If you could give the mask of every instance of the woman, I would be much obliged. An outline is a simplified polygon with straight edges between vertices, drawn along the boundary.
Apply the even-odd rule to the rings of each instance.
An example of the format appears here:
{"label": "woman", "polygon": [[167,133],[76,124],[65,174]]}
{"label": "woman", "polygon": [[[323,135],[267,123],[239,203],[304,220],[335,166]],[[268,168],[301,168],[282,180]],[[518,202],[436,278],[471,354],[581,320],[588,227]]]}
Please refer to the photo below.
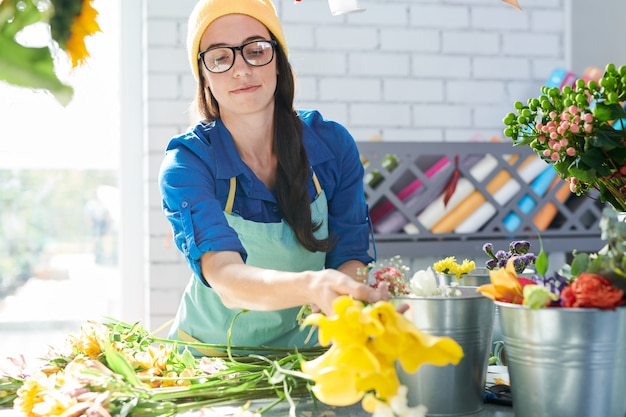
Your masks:
{"label": "woman", "polygon": [[192,71],[198,82],[197,99],[198,110],[203,119],[192,131],[172,139],[167,149],[159,179],[165,213],[172,226],[176,244],[186,258],[194,273],[183,295],[170,337],[184,340],[226,345],[228,330],[235,315],[243,309],[250,310],[236,319],[230,344],[240,346],[303,346],[316,343],[316,338],[300,330],[297,319],[301,306],[310,304],[326,313],[332,313],[332,300],[345,293],[369,303],[388,298],[386,288],[377,290],[356,281],[358,269],[370,262],[368,219],[362,184],[363,170],[354,140],[342,125],[323,119],[317,111],[297,111],[293,110],[294,78],[281,25],[271,0],[201,0],[194,9],[189,20],[187,45]]}

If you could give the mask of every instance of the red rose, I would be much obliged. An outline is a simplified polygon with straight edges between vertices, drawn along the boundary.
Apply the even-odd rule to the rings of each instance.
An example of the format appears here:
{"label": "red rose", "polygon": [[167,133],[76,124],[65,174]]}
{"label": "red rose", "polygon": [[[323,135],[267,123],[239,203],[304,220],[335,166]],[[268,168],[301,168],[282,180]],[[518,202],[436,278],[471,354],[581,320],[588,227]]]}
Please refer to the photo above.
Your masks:
{"label": "red rose", "polygon": [[561,295],[562,305],[565,307],[588,308],[613,309],[624,304],[623,295],[623,291],[613,286],[609,280],[599,275],[588,273],[582,273],[569,285],[562,290]]}

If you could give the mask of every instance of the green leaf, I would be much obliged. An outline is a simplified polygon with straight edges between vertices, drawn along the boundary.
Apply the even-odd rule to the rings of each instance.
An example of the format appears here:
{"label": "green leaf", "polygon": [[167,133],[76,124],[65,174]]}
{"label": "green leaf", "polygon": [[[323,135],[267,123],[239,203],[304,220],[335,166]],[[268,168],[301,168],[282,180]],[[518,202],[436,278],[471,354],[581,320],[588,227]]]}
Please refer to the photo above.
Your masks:
{"label": "green leaf", "polygon": [[535,262],[535,267],[538,274],[542,276],[545,276],[549,266],[549,259],[547,254],[542,248],[537,256],[537,258]]}
{"label": "green leaf", "polygon": [[50,49],[46,47],[25,47],[19,44],[12,38],[7,37],[0,33],[0,75],[0,81],[5,81],[15,86],[22,87],[47,90],[54,96],[61,105],[65,106],[71,101],[73,94],[73,88],[62,83],[58,78],[55,72],[53,59]]}
{"label": "green leaf", "polygon": [[537,273],[541,276],[545,276],[549,266],[549,258],[543,247],[542,240],[540,235],[538,235],[540,246],[540,250],[535,261],[535,269]]}
{"label": "green leaf", "polygon": [[523,146],[528,145],[534,141],[537,137],[537,135],[528,135],[528,136],[520,134],[517,139],[518,140],[514,140],[514,146]]}
{"label": "green leaf", "polygon": [[571,264],[570,273],[571,271],[572,276],[576,277],[581,273],[587,271],[590,261],[589,255],[585,253],[576,253]]}
{"label": "green leaf", "polygon": [[195,358],[189,349],[185,349],[180,357],[185,367],[190,368],[194,368],[196,365],[196,360]]}
{"label": "green leaf", "polygon": [[611,150],[620,145],[612,139],[610,135],[605,132],[601,131],[597,131],[595,135],[589,138],[589,142],[592,146],[597,148],[601,148],[605,150]]}
{"label": "green leaf", "polygon": [[[18,6],[18,1],[11,0],[0,1],[0,36],[4,35],[9,38],[14,38],[16,34],[26,27],[38,22],[47,22],[51,8],[46,2],[24,1],[20,1]],[[43,6],[40,11],[40,6]]]}
{"label": "green leaf", "polygon": [[104,352],[107,363],[110,369],[119,374],[129,383],[133,386],[138,387],[143,387],[143,385],[132,367],[120,353],[112,347],[111,343],[107,341],[104,347]]}
{"label": "green leaf", "polygon": [[597,178],[596,170],[589,168],[570,167],[568,176],[573,176],[586,183],[593,183]]}
{"label": "green leaf", "polygon": [[616,103],[608,105],[601,101],[596,102],[593,112],[594,115],[598,120],[606,122],[619,119],[626,117],[626,110],[620,104]]}

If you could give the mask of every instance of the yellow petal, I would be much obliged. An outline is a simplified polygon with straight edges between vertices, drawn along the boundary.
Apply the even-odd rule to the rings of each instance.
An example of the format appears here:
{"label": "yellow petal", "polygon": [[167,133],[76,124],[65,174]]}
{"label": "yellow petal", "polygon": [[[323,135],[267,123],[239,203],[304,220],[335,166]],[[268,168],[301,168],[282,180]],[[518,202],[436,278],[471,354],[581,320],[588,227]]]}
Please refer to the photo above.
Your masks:
{"label": "yellow petal", "polygon": [[385,405],[385,403],[383,403],[379,400],[373,395],[373,394],[369,393],[364,396],[362,401],[361,403],[362,407],[366,412],[371,413],[373,414],[376,410],[376,408],[380,405]]}
{"label": "yellow petal", "polygon": [[437,366],[444,366],[450,364],[457,365],[464,356],[462,347],[455,341],[452,338],[435,336],[427,334],[421,331],[411,322],[403,316],[400,317],[403,319],[398,321],[408,330],[404,333],[406,337],[399,355],[399,361],[401,365],[406,372],[415,373],[422,364],[429,364]]}
{"label": "yellow petal", "polygon": [[339,366],[337,367],[325,368],[322,372],[317,375],[315,384],[312,390],[317,399],[325,404],[333,406],[346,406],[354,404],[360,400],[363,396],[365,392],[357,390],[357,383],[356,385],[357,376],[351,368]]}
{"label": "yellow petal", "polygon": [[333,308],[335,313],[332,317],[327,317],[323,315],[311,315],[304,320],[305,324],[315,324],[319,328],[318,335],[320,345],[326,346],[330,343],[339,344],[349,344],[356,343],[363,344],[369,338],[381,333],[382,329],[377,318],[367,314],[365,312],[363,303],[348,296],[341,296],[334,301]]}
{"label": "yellow petal", "polygon": [[396,373],[395,367],[391,364],[390,366],[381,369],[380,372],[374,372],[362,375],[360,379],[357,380],[357,387],[360,391],[367,392],[375,391],[377,398],[384,399],[389,399],[395,396],[400,386],[400,383]]}
{"label": "yellow petal", "polygon": [[311,376],[315,383],[313,391],[317,398],[325,404],[336,406],[343,406],[353,404],[360,400],[365,393],[363,386],[359,381],[369,375],[378,374],[380,367],[376,357],[362,345],[354,345],[342,348],[333,345],[326,353],[311,361],[303,362],[301,370]]}

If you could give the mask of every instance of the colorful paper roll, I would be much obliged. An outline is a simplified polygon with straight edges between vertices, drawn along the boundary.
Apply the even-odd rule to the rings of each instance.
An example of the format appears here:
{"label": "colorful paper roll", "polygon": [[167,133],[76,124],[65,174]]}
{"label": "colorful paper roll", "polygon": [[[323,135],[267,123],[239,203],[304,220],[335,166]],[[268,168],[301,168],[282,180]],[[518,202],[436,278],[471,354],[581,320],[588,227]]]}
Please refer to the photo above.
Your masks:
{"label": "colorful paper roll", "polygon": [[[445,193],[441,194],[416,217],[417,221],[426,228],[431,229],[434,225],[451,211],[474,191],[474,186],[467,178],[461,177],[458,182],[455,190],[447,204],[444,203]],[[481,182],[498,166],[498,162],[496,158],[489,154],[487,154],[470,169],[470,174],[476,181]],[[403,229],[408,234],[418,234],[419,230],[413,223],[407,223]]]}

